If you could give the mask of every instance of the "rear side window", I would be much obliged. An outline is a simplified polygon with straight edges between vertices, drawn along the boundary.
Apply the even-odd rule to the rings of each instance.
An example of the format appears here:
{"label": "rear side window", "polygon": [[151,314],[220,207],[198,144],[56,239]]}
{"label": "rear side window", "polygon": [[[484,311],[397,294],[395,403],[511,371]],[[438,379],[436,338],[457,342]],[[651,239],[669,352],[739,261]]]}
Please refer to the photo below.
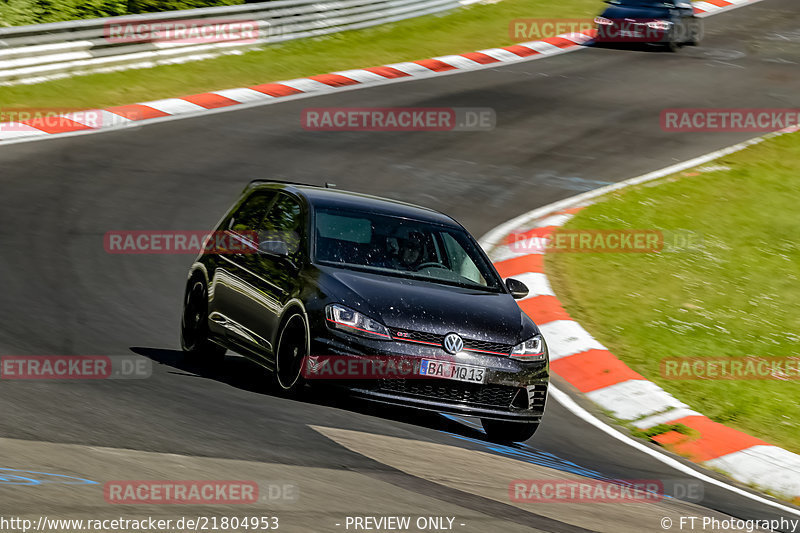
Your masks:
{"label": "rear side window", "polygon": [[254,231],[259,229],[267,215],[270,206],[275,196],[276,192],[257,192],[248,197],[232,217],[229,223],[228,228],[233,231],[239,233],[247,231]]}
{"label": "rear side window", "polygon": [[280,194],[277,200],[264,221],[263,229],[267,230],[282,231],[292,231],[298,228],[301,222],[301,208],[298,202],[293,198],[285,194]]}
{"label": "rear side window", "polygon": [[285,242],[290,255],[295,255],[300,250],[304,231],[302,208],[296,199],[281,192],[258,229],[259,241],[274,240]]}

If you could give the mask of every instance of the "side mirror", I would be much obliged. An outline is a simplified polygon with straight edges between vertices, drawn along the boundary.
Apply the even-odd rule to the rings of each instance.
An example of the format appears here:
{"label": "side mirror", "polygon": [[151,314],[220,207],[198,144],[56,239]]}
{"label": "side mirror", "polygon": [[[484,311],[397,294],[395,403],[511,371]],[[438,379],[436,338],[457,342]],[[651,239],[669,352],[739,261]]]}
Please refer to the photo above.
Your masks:
{"label": "side mirror", "polygon": [[259,242],[258,249],[259,253],[280,257],[289,257],[289,251],[287,243],[281,240],[267,240]]}
{"label": "side mirror", "polygon": [[505,281],[506,286],[509,291],[514,299],[520,299],[525,297],[529,294],[529,290],[527,286],[522,282],[516,279],[512,278],[507,278]]}

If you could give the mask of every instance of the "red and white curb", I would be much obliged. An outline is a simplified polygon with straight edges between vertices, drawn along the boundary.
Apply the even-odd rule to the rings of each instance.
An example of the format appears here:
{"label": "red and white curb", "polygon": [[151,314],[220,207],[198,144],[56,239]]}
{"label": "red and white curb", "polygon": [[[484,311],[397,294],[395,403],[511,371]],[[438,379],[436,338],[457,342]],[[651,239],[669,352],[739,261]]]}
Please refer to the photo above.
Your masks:
{"label": "red and white curb", "polygon": [[[499,65],[537,59],[577,50],[593,39],[594,31],[564,34],[542,40],[460,54],[362,69],[348,70],[243,88],[236,88],[101,109],[92,109],[50,117],[39,117],[21,121],[0,123],[0,144],[38,139],[56,135],[77,134],[123,128],[173,117],[187,117],[240,106],[265,105],[294,97],[313,96],[335,91],[494,67]],[[762,0],[709,0],[695,3],[695,11],[702,17]]]}
{"label": "red and white curb", "polygon": [[[490,232],[481,240],[502,277],[513,277],[527,284],[530,290],[529,296],[519,301],[519,305],[539,326],[550,348],[552,371],[563,378],[596,404],[620,420],[627,421],[637,428],[646,429],[662,424],[681,424],[694,430],[697,436],[688,436],[673,430],[656,436],[653,440],[698,464],[725,472],[735,479],[800,503],[800,456],[713,421],[697,412],[631,369],[611,353],[565,311],[549,283],[543,267],[544,253],[517,252],[541,247],[524,247],[524,236],[527,232],[533,238],[541,237],[542,231],[561,227],[578,212],[601,196],[620,188],[649,181],[704,164],[777,135],[799,131],[800,127],[794,127],[643,176],[571,198],[533,211],[509,222]],[[523,239],[523,246],[508,246],[510,234],[517,244]]]}
{"label": "red and white curb", "polygon": [[235,88],[181,97],[65,114],[59,120],[52,117],[34,118],[17,122],[0,123],[0,141],[25,140],[36,137],[122,128],[176,116],[193,116],[206,112],[237,106],[271,104],[291,97],[314,96],[339,90],[421,78],[491,67],[499,65],[547,57],[579,49],[581,45],[592,39],[592,33],[570,33],[542,40],[460,54],[362,69],[348,70],[243,88]]}
{"label": "red and white curb", "polygon": [[708,0],[706,1],[698,1],[692,2],[695,13],[702,17],[737,8],[747,4],[751,4],[762,0]]}

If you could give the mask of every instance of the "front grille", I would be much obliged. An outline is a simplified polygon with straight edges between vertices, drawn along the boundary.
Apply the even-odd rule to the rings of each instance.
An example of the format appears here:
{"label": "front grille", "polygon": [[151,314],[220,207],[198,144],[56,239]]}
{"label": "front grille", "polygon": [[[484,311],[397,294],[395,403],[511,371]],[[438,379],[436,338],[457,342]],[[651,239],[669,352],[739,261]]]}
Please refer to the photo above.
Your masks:
{"label": "front grille", "polygon": [[382,392],[399,394],[410,397],[463,404],[468,406],[509,408],[519,388],[499,385],[485,385],[446,380],[420,379],[414,380],[388,379],[379,381],[378,390]]}
{"label": "front grille", "polygon": [[474,340],[468,340],[464,339],[464,348],[467,350],[475,350],[499,353],[506,355],[510,354],[512,347],[511,345]]}
{"label": "front grille", "polygon": [[423,332],[397,329],[391,329],[390,332],[392,336],[400,340],[425,342],[435,344],[442,345],[444,337],[441,335],[432,334]]}
{"label": "front grille", "polygon": [[[445,336],[423,332],[398,329],[391,329],[390,333],[396,340],[434,344],[441,347]],[[507,344],[498,343],[476,340],[464,339],[464,349],[470,351],[492,352],[507,355],[511,352],[512,346]]]}

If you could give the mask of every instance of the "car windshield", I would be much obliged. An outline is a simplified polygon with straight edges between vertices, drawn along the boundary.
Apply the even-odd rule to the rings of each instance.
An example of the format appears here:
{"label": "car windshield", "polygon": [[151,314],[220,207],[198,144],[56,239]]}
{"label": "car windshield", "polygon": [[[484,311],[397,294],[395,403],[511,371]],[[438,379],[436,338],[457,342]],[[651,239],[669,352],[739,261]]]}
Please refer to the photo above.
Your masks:
{"label": "car windshield", "polygon": [[409,278],[497,292],[501,291],[501,282],[472,238],[462,229],[397,217],[353,210],[318,208],[315,215],[315,262],[353,268]]}

